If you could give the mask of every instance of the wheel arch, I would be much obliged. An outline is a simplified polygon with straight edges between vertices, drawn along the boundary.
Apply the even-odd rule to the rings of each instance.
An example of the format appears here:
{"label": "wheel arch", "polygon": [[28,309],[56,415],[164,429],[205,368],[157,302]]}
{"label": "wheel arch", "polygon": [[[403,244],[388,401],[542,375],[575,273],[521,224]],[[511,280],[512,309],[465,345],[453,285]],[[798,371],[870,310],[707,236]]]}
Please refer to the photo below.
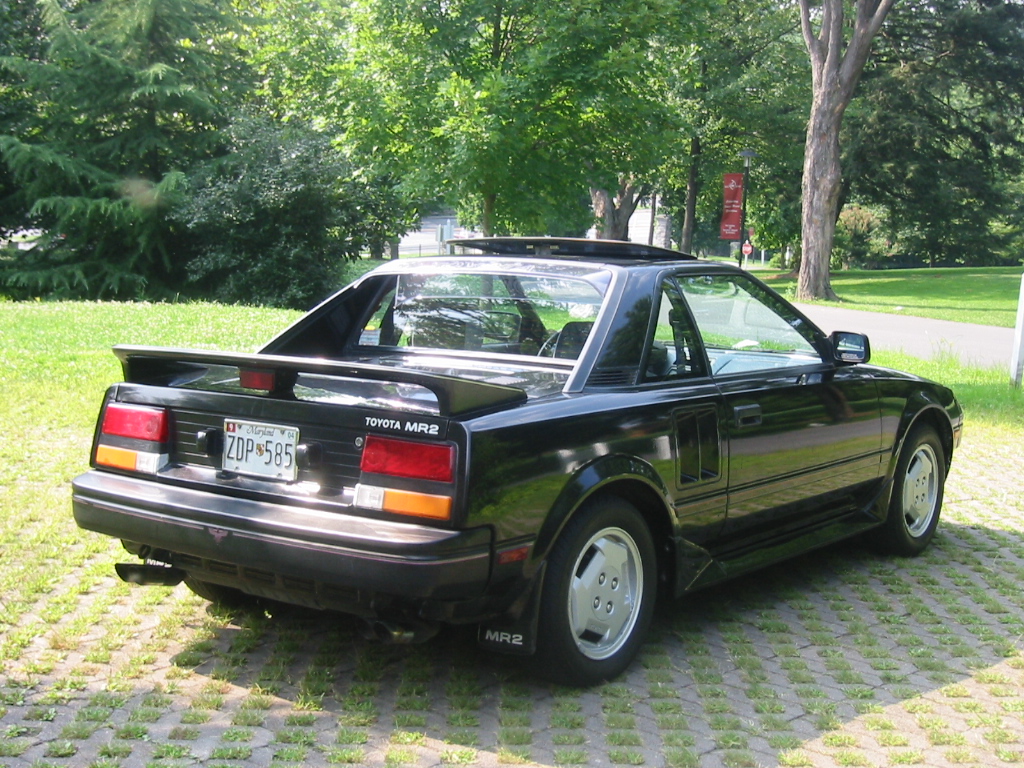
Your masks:
{"label": "wheel arch", "polygon": [[659,585],[674,583],[675,545],[676,520],[673,513],[668,490],[657,471],[649,463],[635,457],[626,455],[610,455],[595,460],[577,470],[557,498],[538,533],[533,555],[536,563],[546,559],[568,522],[594,499],[606,496],[615,496],[633,505],[645,520],[655,544]]}
{"label": "wheel arch", "polygon": [[889,463],[888,476],[893,477],[898,460],[904,448],[907,437],[920,424],[930,425],[936,432],[941,440],[944,455],[943,460],[947,473],[951,465],[954,442],[953,427],[944,408],[920,394],[908,401],[908,407],[901,420],[900,428]]}
{"label": "wheel arch", "polygon": [[[927,407],[908,415],[901,424],[902,428],[892,454],[886,491],[879,501],[880,524],[871,532],[870,539],[883,553],[905,556],[917,556],[928,546],[938,523],[942,503],[944,480],[951,464],[951,457],[955,442],[952,425],[945,410],[938,407]],[[928,453],[944,452],[945,456],[930,471],[928,458],[924,458],[919,466],[926,467],[912,478],[908,472],[910,465],[919,449],[924,450],[926,441],[934,446],[934,451],[928,447]],[[932,477],[937,481],[935,491],[930,490]],[[911,492],[908,496],[906,483],[910,483]]]}

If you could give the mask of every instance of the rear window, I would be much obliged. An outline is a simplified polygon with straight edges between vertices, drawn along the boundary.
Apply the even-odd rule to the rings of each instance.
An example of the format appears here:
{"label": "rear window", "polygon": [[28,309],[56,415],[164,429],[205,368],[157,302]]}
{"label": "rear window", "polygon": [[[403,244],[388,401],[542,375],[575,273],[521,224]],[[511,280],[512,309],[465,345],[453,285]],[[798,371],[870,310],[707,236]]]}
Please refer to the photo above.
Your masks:
{"label": "rear window", "polygon": [[441,274],[381,276],[390,284],[379,293],[376,305],[359,331],[357,343],[360,348],[402,348],[428,350],[457,350],[576,359],[585,344],[604,298],[604,285],[586,280],[547,275],[445,273]]}

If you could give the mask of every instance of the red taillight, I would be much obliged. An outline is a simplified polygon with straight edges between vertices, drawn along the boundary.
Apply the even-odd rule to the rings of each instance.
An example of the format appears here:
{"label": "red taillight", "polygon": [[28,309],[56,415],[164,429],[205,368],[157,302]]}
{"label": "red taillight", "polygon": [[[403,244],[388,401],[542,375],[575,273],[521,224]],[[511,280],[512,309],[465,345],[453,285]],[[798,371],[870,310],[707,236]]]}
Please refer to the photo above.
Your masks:
{"label": "red taillight", "polygon": [[160,443],[166,442],[169,435],[169,421],[168,412],[164,409],[116,403],[111,403],[106,410],[101,429],[101,434],[131,438]]}
{"label": "red taillight", "polygon": [[367,436],[359,468],[364,472],[409,478],[448,482],[452,482],[454,474],[454,446],[422,443],[374,436]]}

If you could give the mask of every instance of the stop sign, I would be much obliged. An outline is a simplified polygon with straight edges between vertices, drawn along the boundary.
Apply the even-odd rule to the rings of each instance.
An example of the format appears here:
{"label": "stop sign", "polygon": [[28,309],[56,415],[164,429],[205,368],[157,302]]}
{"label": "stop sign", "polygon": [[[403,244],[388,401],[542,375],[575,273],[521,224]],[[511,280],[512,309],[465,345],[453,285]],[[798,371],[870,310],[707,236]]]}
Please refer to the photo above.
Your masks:
{"label": "stop sign", "polygon": [[752,245],[748,239],[743,244],[741,249],[742,253],[745,257],[751,256],[754,250]]}

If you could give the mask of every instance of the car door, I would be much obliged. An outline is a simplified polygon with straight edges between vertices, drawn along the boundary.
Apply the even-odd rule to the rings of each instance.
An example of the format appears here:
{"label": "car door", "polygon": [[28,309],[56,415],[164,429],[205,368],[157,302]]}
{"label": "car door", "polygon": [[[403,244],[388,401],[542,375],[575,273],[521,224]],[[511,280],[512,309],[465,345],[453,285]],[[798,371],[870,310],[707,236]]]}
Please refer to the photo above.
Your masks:
{"label": "car door", "polygon": [[722,429],[724,406],[721,394],[709,374],[693,323],[675,280],[669,277],[660,282],[660,293],[654,316],[655,322],[643,360],[643,384],[655,384],[669,410],[674,468],[669,485],[682,540],[703,547],[719,537],[726,516],[728,462],[726,437]]}
{"label": "car door", "polygon": [[816,331],[782,300],[742,273],[723,272],[714,274],[679,276],[677,282],[692,314],[714,380],[724,400],[723,430],[728,443],[728,496],[726,520],[721,537],[722,545],[742,547],[747,539],[791,535],[829,519],[849,513],[876,487],[882,472],[881,425],[876,386],[869,375],[856,366],[840,367],[823,359],[815,345]]}

